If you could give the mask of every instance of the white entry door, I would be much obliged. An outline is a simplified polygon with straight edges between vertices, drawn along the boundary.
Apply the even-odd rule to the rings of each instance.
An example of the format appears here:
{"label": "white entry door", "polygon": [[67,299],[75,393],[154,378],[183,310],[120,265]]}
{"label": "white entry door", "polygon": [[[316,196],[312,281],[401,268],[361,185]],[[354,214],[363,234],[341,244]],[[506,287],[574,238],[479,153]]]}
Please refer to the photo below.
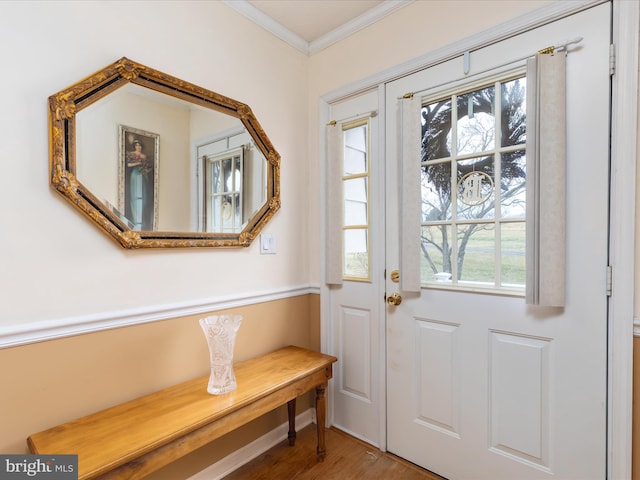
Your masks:
{"label": "white entry door", "polygon": [[[404,94],[412,91],[422,99],[423,110],[416,122],[436,122],[428,127],[434,136],[423,152],[421,257],[413,260],[422,267],[420,293],[405,292],[387,275],[386,294],[401,294],[401,304],[387,307],[387,450],[452,480],[606,479],[607,253],[610,4],[602,4],[583,12],[470,53],[470,70],[465,76],[463,58],[455,59],[390,83],[386,90],[387,158],[387,272],[399,268],[402,203],[399,173],[401,127],[398,106]],[[575,37],[584,38],[568,50],[567,63],[566,300],[565,308],[527,306],[524,297],[524,262],[523,184],[523,136],[517,105],[508,112],[502,107],[524,86],[524,59],[541,49]],[[462,181],[467,172],[490,174],[503,204],[469,215],[461,195],[474,186]],[[452,120],[437,125],[437,113],[449,108]],[[439,148],[448,154],[423,158]],[[476,188],[474,200],[485,194]],[[446,194],[460,202],[442,200]]]}
{"label": "white entry door", "polygon": [[333,425],[377,446],[381,446],[384,426],[380,413],[383,382],[380,373],[384,366],[380,353],[384,331],[383,276],[384,230],[382,226],[384,213],[381,180],[383,173],[379,152],[379,94],[377,88],[331,104],[329,112],[331,123],[327,128],[333,130],[338,151],[334,155],[335,169],[329,180],[334,182],[330,195],[338,205],[331,211],[332,221],[338,224],[339,236],[334,243],[340,246],[335,254],[340,265],[340,284],[333,284],[329,291],[330,333],[330,350],[339,359],[334,368],[333,388],[329,395],[331,421]]}

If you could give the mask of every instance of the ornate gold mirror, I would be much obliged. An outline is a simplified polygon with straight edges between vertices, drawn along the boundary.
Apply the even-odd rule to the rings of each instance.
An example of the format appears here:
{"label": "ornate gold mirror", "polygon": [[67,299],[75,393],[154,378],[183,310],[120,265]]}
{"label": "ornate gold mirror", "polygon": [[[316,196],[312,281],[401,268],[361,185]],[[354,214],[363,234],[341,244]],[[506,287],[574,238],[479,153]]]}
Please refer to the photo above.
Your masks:
{"label": "ornate gold mirror", "polygon": [[248,105],[189,83],[127,59],[122,59],[49,98],[50,114],[50,173],[51,185],[124,248],[207,247],[248,246],[280,206],[279,178],[280,172],[280,157]]}

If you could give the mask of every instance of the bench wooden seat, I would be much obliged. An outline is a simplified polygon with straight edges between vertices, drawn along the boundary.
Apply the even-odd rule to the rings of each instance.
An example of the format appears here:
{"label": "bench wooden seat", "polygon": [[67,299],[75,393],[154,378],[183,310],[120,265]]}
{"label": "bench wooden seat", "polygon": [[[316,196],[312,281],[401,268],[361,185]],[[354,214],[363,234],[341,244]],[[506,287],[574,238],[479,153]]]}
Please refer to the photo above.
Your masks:
{"label": "bench wooden seat", "polygon": [[27,440],[31,452],[37,454],[78,454],[79,480],[101,478],[136,479],[141,478],[219,437],[284,404],[288,403],[289,425],[289,444],[295,443],[295,398],[315,388],[318,444],[317,449],[318,460],[322,460],[325,454],[324,431],[326,405],[325,392],[327,382],[332,376],[332,364],[338,360],[334,357],[294,346],[289,346],[266,355],[235,364],[234,369],[238,387],[235,391],[222,395],[210,395],[207,391],[208,375],[194,379],[32,435]]}

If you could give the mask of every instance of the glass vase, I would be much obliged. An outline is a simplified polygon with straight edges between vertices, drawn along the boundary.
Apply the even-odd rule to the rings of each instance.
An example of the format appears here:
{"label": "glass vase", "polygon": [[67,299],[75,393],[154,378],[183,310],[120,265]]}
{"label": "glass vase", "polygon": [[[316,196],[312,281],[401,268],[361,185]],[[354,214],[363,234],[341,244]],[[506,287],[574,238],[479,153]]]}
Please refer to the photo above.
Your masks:
{"label": "glass vase", "polygon": [[235,390],[237,386],[233,368],[233,361],[234,347],[236,336],[243,318],[241,315],[214,315],[199,320],[200,325],[205,335],[208,345],[210,356],[210,376],[207,389],[208,392],[215,395],[227,393]]}

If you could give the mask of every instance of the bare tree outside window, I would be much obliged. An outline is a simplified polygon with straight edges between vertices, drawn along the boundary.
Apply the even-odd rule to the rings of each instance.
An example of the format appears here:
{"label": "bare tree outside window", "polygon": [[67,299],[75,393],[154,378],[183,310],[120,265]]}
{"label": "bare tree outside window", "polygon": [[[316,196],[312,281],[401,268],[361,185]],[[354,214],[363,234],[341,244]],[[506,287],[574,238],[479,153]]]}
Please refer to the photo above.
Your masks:
{"label": "bare tree outside window", "polygon": [[[525,78],[501,82],[470,92],[454,95],[424,105],[421,111],[422,133],[421,155],[422,175],[422,223],[423,283],[435,280],[467,281],[494,284],[499,287],[506,282],[524,283],[524,261],[515,260],[521,273],[508,272],[508,255],[524,257],[524,247],[526,104]],[[511,240],[505,238],[506,232],[513,232]],[[510,248],[505,248],[500,241],[510,243]],[[504,261],[495,262],[496,256]]]}

